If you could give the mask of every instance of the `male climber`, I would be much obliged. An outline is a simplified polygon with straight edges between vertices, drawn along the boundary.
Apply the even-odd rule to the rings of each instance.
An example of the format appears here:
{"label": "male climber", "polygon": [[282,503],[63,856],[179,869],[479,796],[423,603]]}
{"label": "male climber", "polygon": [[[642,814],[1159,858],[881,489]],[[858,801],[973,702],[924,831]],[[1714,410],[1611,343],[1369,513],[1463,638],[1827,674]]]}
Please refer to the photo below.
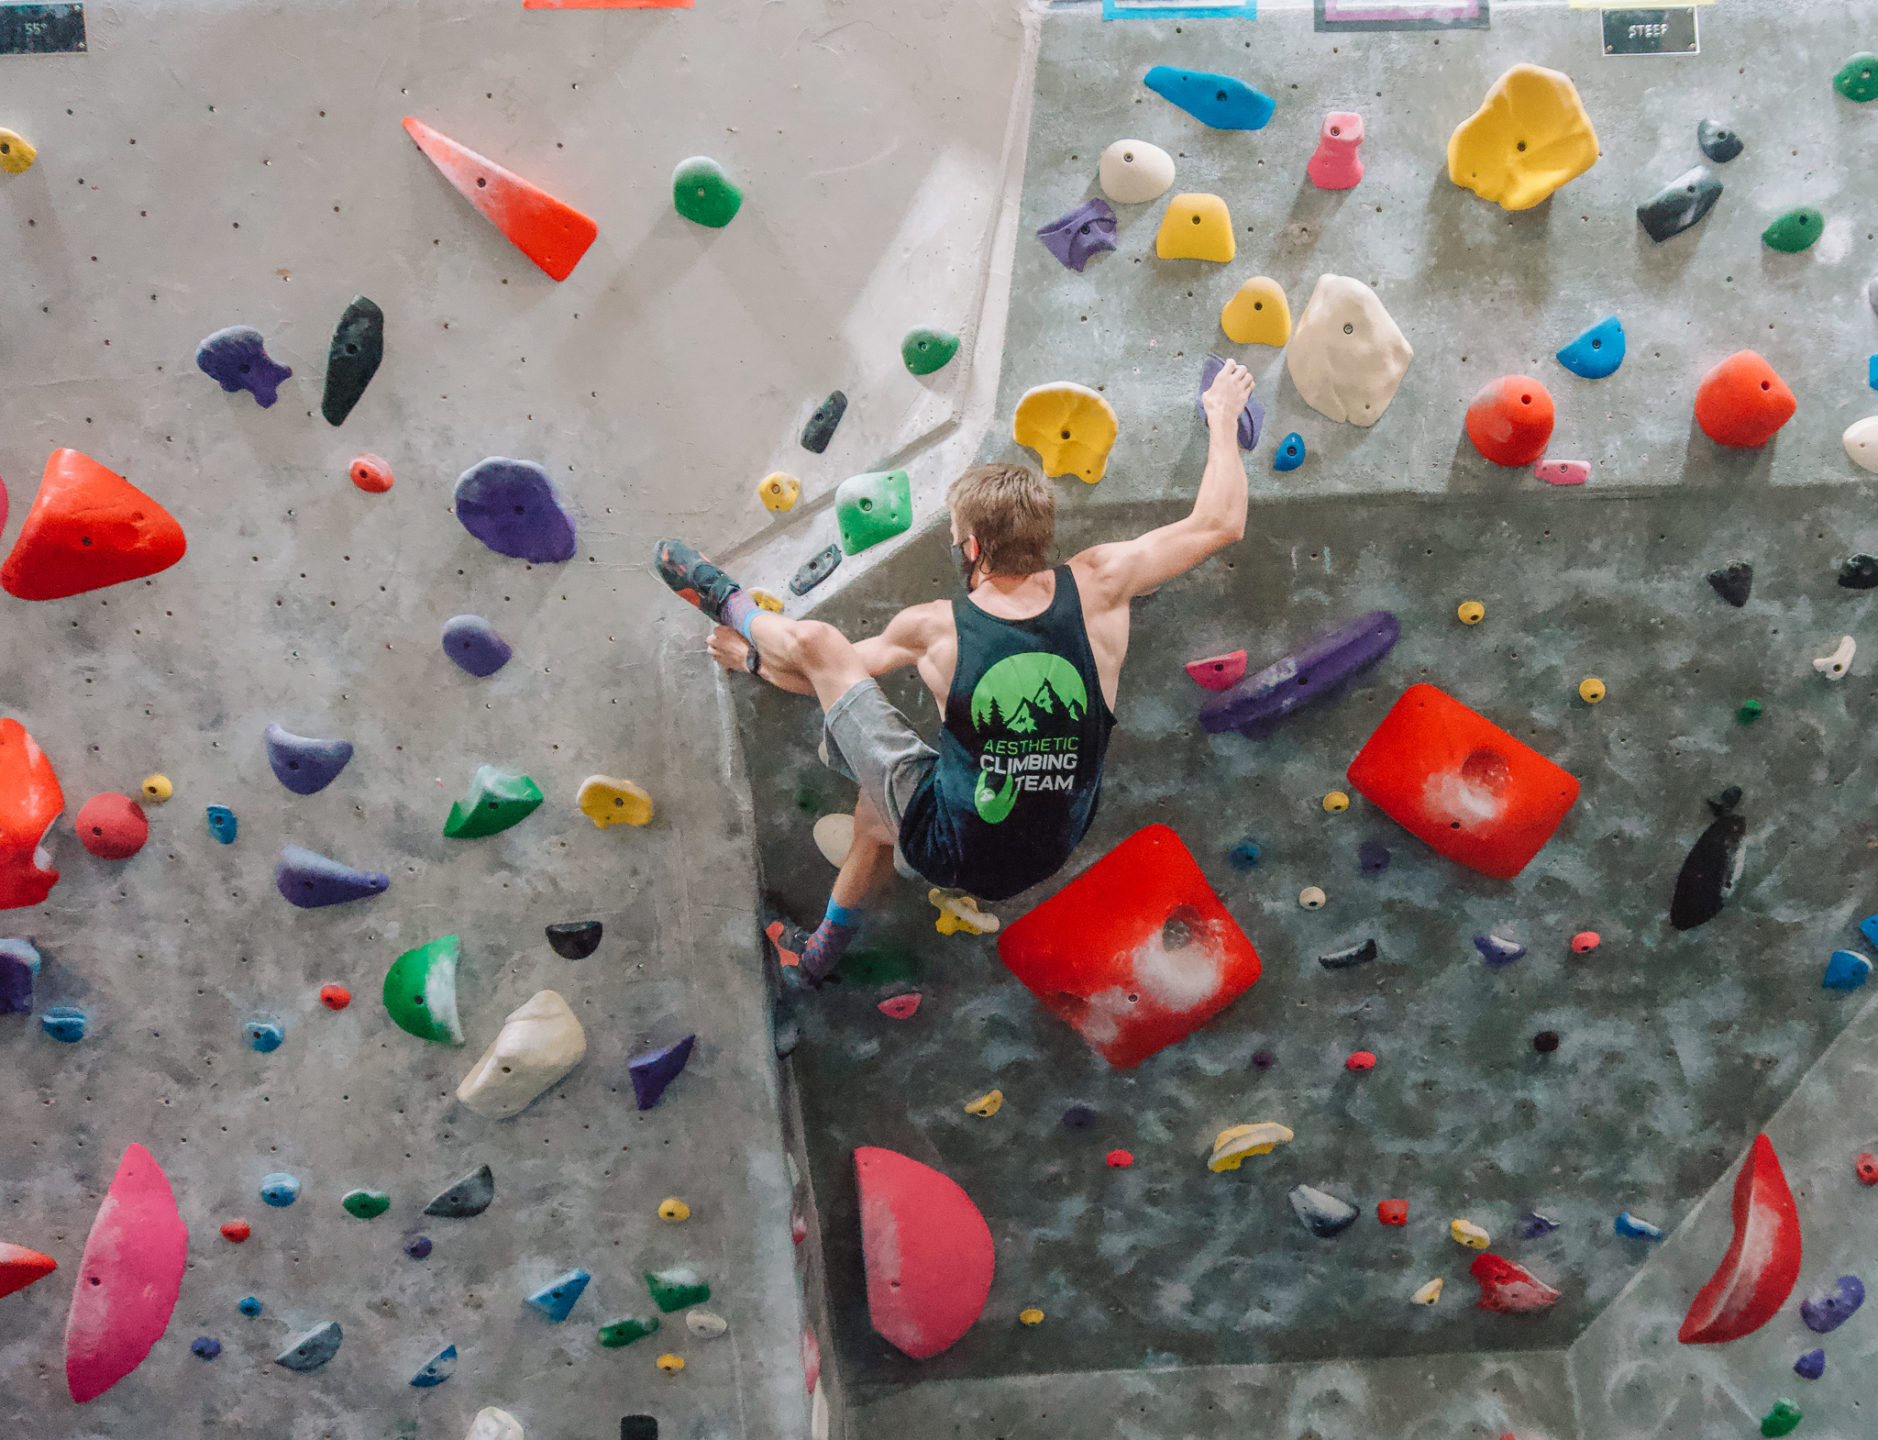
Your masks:
{"label": "male climber", "polygon": [[[682,541],[660,541],[655,563],[668,586],[716,622],[709,653],[727,670],[750,670],[781,689],[816,697],[825,712],[824,759],[859,782],[853,842],[834,884],[824,919],[812,933],[778,923],[768,929],[784,964],[795,959],[805,980],[817,985],[833,970],[860,927],[867,903],[892,869],[991,901],[1006,899],[1053,876],[1064,865],[1093,820],[1130,622],[1129,603],[1242,538],[1247,514],[1247,479],[1237,442],[1237,422],[1254,382],[1244,366],[1228,361],[1202,399],[1210,437],[1205,469],[1191,515],[1130,540],[1097,545],[1052,568],[1047,564],[1054,537],[1055,489],[1030,467],[1006,464],[976,465],[953,482],[947,495],[953,553],[966,593],[901,610],[880,635],[852,642],[826,622],[792,620],[761,609],[736,582]],[[915,666],[945,716],[935,751],[888,702],[874,676]]]}

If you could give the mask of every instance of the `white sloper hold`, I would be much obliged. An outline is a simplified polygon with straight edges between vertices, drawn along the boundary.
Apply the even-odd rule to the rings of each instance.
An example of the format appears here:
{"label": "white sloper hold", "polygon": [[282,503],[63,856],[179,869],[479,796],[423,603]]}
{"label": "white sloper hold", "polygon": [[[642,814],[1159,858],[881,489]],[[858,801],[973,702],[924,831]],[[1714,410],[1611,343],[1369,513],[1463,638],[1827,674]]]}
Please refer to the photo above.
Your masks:
{"label": "white sloper hold", "polygon": [[523,1427],[517,1419],[502,1409],[490,1406],[478,1412],[465,1440],[525,1440]]}
{"label": "white sloper hold", "polygon": [[1367,427],[1374,425],[1388,408],[1414,355],[1411,347],[1370,286],[1349,277],[1323,273],[1293,330],[1285,356],[1291,380],[1305,402],[1332,420]]}
{"label": "white sloper hold", "polygon": [[1856,464],[1868,472],[1878,473],[1878,416],[1873,416],[1855,422],[1843,432],[1842,443],[1849,458]]}
{"label": "white sloper hold", "polygon": [[584,1058],[586,1043],[583,1028],[563,997],[553,990],[541,990],[506,1018],[495,1040],[459,1085],[456,1098],[467,1108],[488,1119],[507,1119],[519,1113],[569,1072]]}
{"label": "white sloper hold", "polygon": [[1157,198],[1170,188],[1175,177],[1175,165],[1168,153],[1159,147],[1139,139],[1122,139],[1111,144],[1100,157],[1098,174],[1101,187],[1110,200],[1124,204],[1146,203]]}

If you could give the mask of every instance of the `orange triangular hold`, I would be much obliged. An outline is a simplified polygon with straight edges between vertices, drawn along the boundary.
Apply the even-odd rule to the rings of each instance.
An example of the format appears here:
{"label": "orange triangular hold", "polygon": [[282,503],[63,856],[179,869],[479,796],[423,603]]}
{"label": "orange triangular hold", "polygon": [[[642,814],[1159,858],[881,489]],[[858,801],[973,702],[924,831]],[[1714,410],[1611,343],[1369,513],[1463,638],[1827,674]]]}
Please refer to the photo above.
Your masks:
{"label": "orange triangular hold", "polygon": [[24,1246],[0,1242],[0,1298],[26,1288],[57,1268],[56,1262],[53,1258]]}
{"label": "orange triangular hold", "polygon": [[121,477],[80,452],[62,447],[50,455],[35,499],[0,573],[0,587],[19,599],[38,601],[62,598],[157,574],[178,562],[186,551],[183,528],[161,505]]}
{"label": "orange triangular hold", "polygon": [[543,271],[558,282],[571,273],[598,234],[594,220],[554,198],[541,189],[410,116],[402,124],[417,145],[465,198]]}

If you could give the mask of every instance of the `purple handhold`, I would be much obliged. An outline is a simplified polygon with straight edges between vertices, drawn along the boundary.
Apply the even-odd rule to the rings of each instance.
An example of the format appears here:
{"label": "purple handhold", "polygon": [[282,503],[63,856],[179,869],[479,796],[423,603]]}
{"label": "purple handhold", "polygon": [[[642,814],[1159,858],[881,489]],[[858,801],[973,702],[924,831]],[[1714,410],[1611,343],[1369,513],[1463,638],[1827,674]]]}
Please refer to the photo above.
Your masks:
{"label": "purple handhold", "polygon": [[1358,853],[1360,870],[1365,874],[1379,874],[1386,870],[1390,864],[1391,854],[1387,846],[1376,840],[1368,840],[1361,843]]}
{"label": "purple handhold", "polygon": [[[1262,431],[1265,413],[1262,403],[1249,395],[1238,419],[1238,443],[1242,450],[1249,451],[1255,448]],[[1198,394],[1196,398],[1196,413],[1205,420],[1204,395],[1226,362],[1217,354],[1209,354],[1203,363]]]}
{"label": "purple handhold", "polygon": [[1527,948],[1514,940],[1490,934],[1484,934],[1473,937],[1473,943],[1487,964],[1493,968],[1499,968],[1517,961],[1527,955]]}
{"label": "purple handhold", "polygon": [[1115,213],[1101,197],[1094,197],[1035,232],[1046,248],[1065,266],[1080,273],[1094,254],[1117,250]]}
{"label": "purple handhold", "polygon": [[292,374],[291,368],[276,363],[265,354],[263,338],[259,331],[249,326],[232,326],[216,332],[200,342],[196,354],[196,362],[201,370],[220,383],[225,392],[249,391],[262,408],[270,407],[277,401],[277,386]]}
{"label": "purple handhold", "polygon": [[1286,656],[1204,702],[1200,714],[1202,726],[1210,734],[1235,729],[1252,740],[1266,737],[1285,718],[1298,709],[1335,693],[1342,685],[1386,657],[1401,635],[1400,622],[1391,612],[1373,611],[1317,640],[1295,656]]}
{"label": "purple handhold", "polygon": [[1793,1367],[1795,1373],[1810,1380],[1816,1380],[1822,1376],[1825,1366],[1825,1351],[1821,1348],[1816,1348],[1803,1354],[1795,1363]]}
{"label": "purple handhold", "polygon": [[389,887],[389,877],[384,873],[359,871],[296,845],[285,846],[275,872],[276,886],[283,897],[298,908],[317,908],[345,903],[383,893]]}
{"label": "purple handhold", "polygon": [[512,656],[512,648],[495,630],[487,620],[475,615],[457,615],[446,621],[442,630],[442,644],[447,656],[463,670],[478,678],[486,677],[500,670]]}
{"label": "purple handhold", "polygon": [[1253,1069],[1261,1073],[1267,1072],[1277,1064],[1277,1056],[1268,1050],[1261,1049],[1254,1052],[1249,1060]]}
{"label": "purple handhold", "polygon": [[1559,1229],[1558,1222],[1536,1211],[1532,1211],[1518,1224],[1518,1233],[1522,1239],[1535,1239]]}
{"label": "purple handhold", "polygon": [[1803,1322],[1816,1333],[1829,1333],[1849,1319],[1861,1306],[1865,1297],[1864,1285],[1856,1276],[1844,1275],[1839,1277],[1832,1291],[1819,1291],[1801,1303],[1800,1309]]}
{"label": "purple handhold", "polygon": [[535,563],[565,562],[576,553],[575,527],[543,468],[531,462],[490,456],[464,472],[457,481],[454,494],[456,514],[466,529],[493,551]]}
{"label": "purple handhold", "polygon": [[32,1013],[33,990],[34,980],[40,968],[40,957],[34,946],[22,939],[0,939],[0,1015],[28,1015]]}
{"label": "purple handhold", "polygon": [[297,794],[310,795],[323,789],[335,779],[352,758],[354,747],[351,741],[310,739],[287,732],[276,722],[265,727],[264,738],[271,768],[284,787]]}
{"label": "purple handhold", "polygon": [[696,1035],[688,1035],[678,1042],[634,1057],[629,1062],[629,1074],[635,1093],[638,1109],[644,1111],[654,1107],[668,1086],[685,1068],[695,1045]]}

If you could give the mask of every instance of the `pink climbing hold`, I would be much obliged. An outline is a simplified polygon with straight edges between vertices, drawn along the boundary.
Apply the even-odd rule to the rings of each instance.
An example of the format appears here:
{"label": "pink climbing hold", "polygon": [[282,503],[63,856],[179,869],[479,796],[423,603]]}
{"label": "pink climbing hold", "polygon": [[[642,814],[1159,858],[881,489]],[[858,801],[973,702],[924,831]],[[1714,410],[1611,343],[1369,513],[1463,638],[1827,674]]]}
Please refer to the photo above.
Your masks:
{"label": "pink climbing hold", "polygon": [[106,1392],[140,1365],[164,1333],[178,1297],[186,1262],[188,1235],[164,1171],[144,1147],[134,1143],[128,1146],[86,1241],[66,1329],[66,1372],[71,1399],[82,1405]]}
{"label": "pink climbing hold", "polygon": [[53,1258],[24,1246],[0,1242],[0,1298],[27,1288],[57,1268],[56,1262]]}
{"label": "pink climbing hold", "polygon": [[812,1395],[820,1379],[821,1365],[821,1356],[819,1342],[812,1328],[806,1326],[801,1334],[800,1351],[803,1366],[806,1392]]}
{"label": "pink climbing hold", "polygon": [[22,725],[13,719],[0,719],[0,909],[27,907],[43,902],[60,877],[43,842],[64,807],[64,797],[52,764]]}
{"label": "pink climbing hold", "polygon": [[1579,461],[1540,460],[1536,467],[1537,478],[1553,486],[1575,486],[1585,484],[1589,478],[1590,466],[1588,462]]}
{"label": "pink climbing hold", "polygon": [[995,1272],[992,1235],[981,1213],[959,1184],[935,1169],[888,1149],[862,1146],[854,1151],[870,1322],[876,1331],[906,1355],[919,1360],[941,1353],[961,1338],[981,1316]]}
{"label": "pink climbing hold", "polygon": [[80,809],[75,819],[75,831],[83,847],[91,854],[103,859],[122,860],[136,855],[147,841],[149,828],[145,813],[139,804],[125,795],[105,791],[89,799]]}
{"label": "pink climbing hold", "polygon": [[1364,169],[1359,150],[1364,134],[1364,122],[1359,114],[1352,112],[1330,112],[1323,121],[1318,146],[1307,166],[1307,174],[1314,185],[1321,189],[1342,190],[1354,187],[1362,178]]}
{"label": "pink climbing hold", "polygon": [[1683,1344],[1712,1344],[1735,1340],[1758,1330],[1779,1312],[1796,1284],[1802,1263],[1802,1234],[1795,1201],[1771,1141],[1759,1134],[1736,1180],[1732,1201],[1733,1239],[1720,1264],[1691,1304],[1676,1338]]}
{"label": "pink climbing hold", "polygon": [[1530,1313],[1549,1308],[1561,1298],[1561,1293],[1538,1279],[1517,1263],[1488,1252],[1477,1257],[1470,1267],[1470,1273],[1480,1286],[1479,1308],[1497,1313],[1516,1314]]}
{"label": "pink climbing hold", "polygon": [[1185,666],[1186,671],[1193,680],[1205,689],[1216,691],[1226,690],[1243,680],[1247,663],[1247,654],[1243,649],[1226,654],[1189,662]]}
{"label": "pink climbing hold", "polygon": [[1601,937],[1597,932],[1588,930],[1577,933],[1571,938],[1570,945],[1573,952],[1577,954],[1585,954],[1597,949],[1601,942]]}
{"label": "pink climbing hold", "polygon": [[919,1008],[922,997],[918,992],[910,992],[881,1001],[877,1007],[880,1012],[896,1020],[904,1020],[912,1017]]}

